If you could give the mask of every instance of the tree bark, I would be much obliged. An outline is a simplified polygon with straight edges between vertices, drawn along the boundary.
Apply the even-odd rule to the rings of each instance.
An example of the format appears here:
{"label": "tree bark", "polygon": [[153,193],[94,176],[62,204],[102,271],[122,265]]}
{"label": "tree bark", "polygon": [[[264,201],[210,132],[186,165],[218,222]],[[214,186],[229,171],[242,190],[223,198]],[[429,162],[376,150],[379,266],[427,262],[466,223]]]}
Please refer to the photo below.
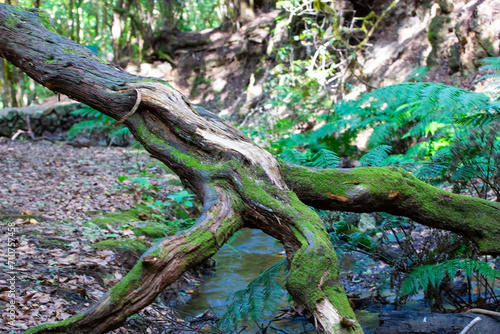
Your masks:
{"label": "tree bark", "polygon": [[[484,231],[478,226],[472,236],[484,253],[500,254],[500,245],[490,244],[491,239],[499,237],[499,204],[450,194],[424,184],[410,175],[394,169],[360,169],[356,171],[316,170],[287,165],[278,161],[268,152],[257,146],[236,128],[216,115],[192,106],[188,100],[164,81],[132,75],[108,63],[85,48],[52,32],[45,13],[35,10],[26,10],[0,4],[0,54],[42,85],[84,103],[125,124],[151,155],[163,162],[177,174],[185,185],[199,197],[203,205],[203,211],[195,226],[181,234],[163,239],[143,255],[128,275],[96,304],[81,314],[62,322],[38,326],[25,333],[104,333],[119,326],[126,318],[152,302],[161,291],[176,280],[184,271],[214,254],[232,234],[244,226],[260,229],[280,241],[285,248],[289,269],[287,288],[297,305],[306,309],[326,333],[363,333],[356,320],[338,277],[337,258],[321,219],[306,204],[318,207],[355,211],[383,210],[409,216],[418,221],[465,233],[467,225],[475,225],[477,219],[463,211],[461,205],[465,205],[488,222]],[[438,211],[447,209],[444,215]]]}

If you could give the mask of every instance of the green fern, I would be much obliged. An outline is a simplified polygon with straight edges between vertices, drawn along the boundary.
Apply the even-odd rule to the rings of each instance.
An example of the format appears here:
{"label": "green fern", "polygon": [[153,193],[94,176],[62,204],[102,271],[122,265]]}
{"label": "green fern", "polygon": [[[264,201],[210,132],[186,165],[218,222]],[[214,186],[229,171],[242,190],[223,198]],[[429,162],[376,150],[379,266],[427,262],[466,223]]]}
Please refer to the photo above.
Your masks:
{"label": "green fern", "polygon": [[73,138],[80,133],[83,132],[102,131],[106,129],[106,128],[101,120],[97,119],[92,119],[94,120],[88,120],[79,122],[73,125],[68,131],[68,139],[72,139]]}
{"label": "green fern", "polygon": [[338,155],[331,151],[326,149],[320,149],[312,158],[308,165],[318,168],[333,168],[337,167],[341,160],[338,156]]}
{"label": "green fern", "polygon": [[113,125],[116,121],[114,119],[101,113],[98,111],[88,106],[83,106],[83,107],[72,112],[71,114],[83,118],[90,118],[90,119],[82,121],[73,125],[68,132],[68,139],[71,139],[80,133],[102,133],[108,135],[110,138],[123,136],[131,132],[124,125],[114,128]]}
{"label": "green fern", "polygon": [[392,149],[392,147],[388,145],[380,145],[366,153],[359,161],[360,163],[359,167],[364,167],[371,166],[378,167],[386,165],[384,162],[389,155],[389,153]]}
{"label": "green fern", "polygon": [[294,164],[301,165],[305,165],[307,162],[307,157],[301,152],[292,149],[288,149],[284,151],[278,156],[283,160]]}
{"label": "green fern", "polygon": [[233,301],[228,307],[226,311],[219,321],[219,325],[224,329],[234,328],[239,321],[256,321],[262,318],[264,312],[276,310],[280,299],[284,293],[284,289],[276,281],[285,277],[286,273],[286,259],[283,259],[261,273],[256,279],[249,283],[245,289],[237,291],[232,297]]}
{"label": "green fern", "polygon": [[423,79],[427,74],[429,70],[429,68],[427,67],[417,67],[419,68],[415,68],[408,76],[405,81],[416,82],[422,82]]}
{"label": "green fern", "polygon": [[291,149],[287,149],[281,153],[279,157],[283,160],[295,164],[305,166],[311,166],[317,168],[333,168],[337,167],[341,160],[339,156],[332,151],[325,149],[321,149],[315,154],[311,157],[310,151],[301,152]]}
{"label": "green fern", "polygon": [[[444,134],[453,130],[450,126],[455,121],[464,117],[481,114],[492,108],[490,97],[483,93],[473,92],[458,88],[437,83],[407,82],[375,90],[354,101],[342,101],[335,106],[336,119],[332,122],[315,131],[317,134],[311,134],[311,139],[321,140],[327,136],[349,136],[349,141],[360,131],[366,129],[374,129],[369,142],[370,147],[386,144],[394,147],[401,139],[410,138],[414,141],[431,141],[441,138]],[[339,133],[341,128],[351,130]],[[433,151],[426,150],[426,156]]]}
{"label": "green fern", "polygon": [[431,287],[438,288],[443,281],[446,275],[453,278],[459,270],[463,271],[469,280],[476,274],[489,281],[493,281],[496,279],[500,278],[500,270],[494,269],[486,262],[467,258],[462,259],[455,259],[432,265],[426,265],[415,268],[408,274],[402,283],[399,292],[399,294],[406,296],[413,295],[422,289],[426,294],[430,286]]}
{"label": "green fern", "polygon": [[[487,70],[488,71],[494,72],[494,73],[487,75],[482,76],[479,80],[490,78],[494,79],[498,85],[498,81],[500,81],[500,57],[489,57],[481,60],[481,61],[484,65],[480,68],[479,67],[479,71]],[[500,88],[500,85],[495,88]]]}
{"label": "green fern", "polygon": [[77,116],[89,118],[99,118],[103,116],[103,114],[96,110],[92,108],[85,105],[83,107],[73,111],[71,114]]}

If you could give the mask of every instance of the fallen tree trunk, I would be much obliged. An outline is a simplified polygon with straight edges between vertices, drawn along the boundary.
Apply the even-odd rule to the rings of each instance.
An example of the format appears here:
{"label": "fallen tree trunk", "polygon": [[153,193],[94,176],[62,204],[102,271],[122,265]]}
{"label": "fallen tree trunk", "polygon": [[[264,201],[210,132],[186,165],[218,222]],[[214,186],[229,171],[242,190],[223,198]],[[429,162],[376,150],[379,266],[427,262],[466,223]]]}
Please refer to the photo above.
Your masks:
{"label": "fallen tree trunk", "polygon": [[[381,210],[406,215],[422,223],[465,233],[468,225],[474,228],[473,238],[484,253],[500,254],[500,245],[491,242],[500,238],[499,223],[500,206],[496,203],[450,194],[429,186],[398,169],[361,169],[354,171],[317,170],[287,165],[278,161],[268,152],[257,146],[235,127],[217,116],[192,106],[188,100],[164,81],[132,75],[106,62],[87,49],[53,32],[46,14],[37,10],[26,10],[0,3],[0,54],[42,85],[84,103],[125,124],[151,155],[164,163],[178,175],[183,183],[199,197],[203,205],[203,211],[195,226],[179,235],[163,239],[141,257],[130,273],[95,305],[73,318],[54,324],[46,324],[30,329],[26,333],[104,333],[119,326],[126,318],[152,302],[161,291],[176,280],[185,270],[211,256],[237,231],[244,226],[261,229],[284,244],[289,270],[287,288],[297,305],[307,310],[326,333],[361,333],[338,276],[337,258],[321,219],[306,204],[321,208],[366,212]],[[481,227],[476,223],[476,216],[464,214],[462,206],[477,213],[485,224]]]}

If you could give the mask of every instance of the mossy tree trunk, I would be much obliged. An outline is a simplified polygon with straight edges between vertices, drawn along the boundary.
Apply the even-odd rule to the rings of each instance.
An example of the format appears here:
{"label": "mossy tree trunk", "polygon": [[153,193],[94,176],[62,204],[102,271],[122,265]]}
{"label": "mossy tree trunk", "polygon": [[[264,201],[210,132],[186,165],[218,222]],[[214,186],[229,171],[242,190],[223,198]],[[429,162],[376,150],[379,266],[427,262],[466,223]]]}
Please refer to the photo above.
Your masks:
{"label": "mossy tree trunk", "polygon": [[119,326],[128,317],[154,301],[157,295],[189,268],[212,256],[236,231],[245,226],[261,229],[284,244],[290,272],[286,286],[297,305],[305,307],[326,333],[362,333],[361,327],[354,321],[342,321],[355,318],[338,277],[337,258],[322,221],[306,204],[323,208],[364,212],[381,210],[408,216],[427,225],[456,231],[471,236],[485,253],[500,254],[499,229],[500,204],[451,194],[426,185],[399,169],[319,170],[286,165],[255,144],[229,123],[217,116],[192,106],[188,100],[164,81],[132,75],[104,61],[85,48],[52,32],[46,13],[35,10],[24,10],[0,3],[0,54],[42,85],[84,103],[125,124],[151,155],[168,165],[200,199],[203,205],[202,213],[195,226],[181,234],[163,239],[145,253],[125,278],[108,292],[98,303],[79,315],[59,323],[42,325],[31,329],[26,333],[104,333]]}

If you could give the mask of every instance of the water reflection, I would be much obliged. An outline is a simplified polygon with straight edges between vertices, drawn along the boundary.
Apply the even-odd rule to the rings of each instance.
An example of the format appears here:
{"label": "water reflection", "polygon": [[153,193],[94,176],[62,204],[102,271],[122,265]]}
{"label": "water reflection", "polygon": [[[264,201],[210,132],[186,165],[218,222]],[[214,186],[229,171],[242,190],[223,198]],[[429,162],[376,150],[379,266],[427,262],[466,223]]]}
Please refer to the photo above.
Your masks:
{"label": "water reflection", "polygon": [[[177,306],[176,309],[182,314],[198,315],[210,308],[219,316],[223,315],[228,305],[232,302],[230,298],[237,290],[243,289],[262,272],[283,258],[280,254],[283,250],[282,245],[272,238],[259,230],[245,229],[231,242],[232,248],[225,244],[213,258],[217,264],[215,274],[207,279],[197,290],[185,304]],[[272,323],[272,327],[277,329],[274,331],[267,330],[275,333],[282,329],[289,333],[315,332],[313,326],[308,322],[293,320],[281,320]],[[369,322],[371,326],[363,327],[366,333],[370,333],[375,326],[371,325],[375,322],[376,313],[364,312],[358,320],[365,319],[360,323]],[[266,314],[258,325],[267,325],[274,317],[278,310],[273,313]],[[243,333],[256,333],[259,327],[255,324],[249,323],[247,328]],[[280,302],[280,308],[290,305],[285,291]]]}

